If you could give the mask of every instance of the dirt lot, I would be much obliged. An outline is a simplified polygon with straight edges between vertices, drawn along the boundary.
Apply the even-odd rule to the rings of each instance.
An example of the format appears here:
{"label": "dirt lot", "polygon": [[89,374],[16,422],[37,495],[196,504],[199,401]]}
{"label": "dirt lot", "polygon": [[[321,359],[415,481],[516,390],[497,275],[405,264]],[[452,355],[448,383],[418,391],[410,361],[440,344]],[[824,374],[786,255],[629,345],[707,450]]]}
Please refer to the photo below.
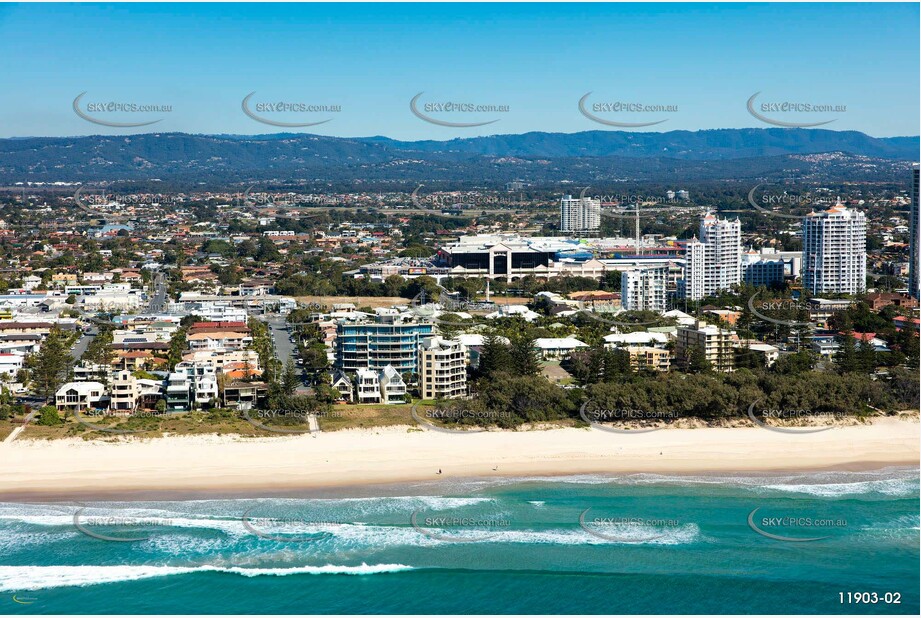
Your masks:
{"label": "dirt lot", "polygon": [[358,307],[368,306],[376,308],[381,307],[389,307],[393,305],[410,305],[411,299],[399,297],[361,297],[339,296],[298,296],[295,300],[307,304],[314,303],[325,306],[331,309],[333,304],[342,303],[351,303]]}

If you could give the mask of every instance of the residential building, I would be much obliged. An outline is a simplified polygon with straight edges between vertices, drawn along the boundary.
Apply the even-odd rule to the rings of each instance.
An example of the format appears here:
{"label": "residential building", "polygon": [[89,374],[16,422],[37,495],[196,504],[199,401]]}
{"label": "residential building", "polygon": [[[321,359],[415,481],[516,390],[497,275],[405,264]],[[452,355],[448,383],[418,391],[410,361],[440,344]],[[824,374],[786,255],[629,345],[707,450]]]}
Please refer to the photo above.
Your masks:
{"label": "residential building", "polygon": [[352,382],[344,372],[337,371],[332,374],[331,383],[332,388],[338,392],[341,399],[347,402],[351,402],[354,397],[354,388]]}
{"label": "residential building", "polygon": [[419,385],[423,399],[452,399],[467,397],[467,375],[468,349],[459,340],[450,340],[439,337],[432,337],[422,340],[419,351]]}
{"label": "residential building", "polygon": [[173,372],[167,377],[166,395],[167,411],[186,411],[191,409],[192,399],[192,384],[188,374],[181,372]]}
{"label": "residential building", "polygon": [[594,233],[600,229],[601,217],[601,200],[585,197],[574,198],[570,195],[565,195],[561,198],[560,207],[560,230],[565,233]]}
{"label": "residential building", "polygon": [[666,294],[668,275],[668,267],[652,267],[628,271],[621,273],[621,298],[622,308],[627,311],[646,311],[663,312],[667,309]]}
{"label": "residential building", "polygon": [[735,331],[717,327],[698,320],[693,327],[679,327],[677,331],[676,348],[676,361],[684,370],[691,366],[696,351],[708,362],[711,369],[720,372],[732,372],[734,368],[734,352],[733,348],[735,335]]}
{"label": "residential building", "polygon": [[356,323],[340,322],[337,326],[335,368],[352,374],[360,369],[370,369],[378,371],[391,364],[401,374],[416,374],[418,367],[418,348],[423,338],[435,335],[433,323],[406,320],[399,316],[377,316],[375,320]]}
{"label": "residential building", "polygon": [[356,402],[360,404],[367,403],[380,403],[381,399],[381,393],[379,377],[377,371],[369,369],[363,368],[355,371],[355,394]]}
{"label": "residential building", "polygon": [[866,276],[866,216],[855,209],[848,209],[839,203],[825,211],[811,213],[803,219],[803,288],[812,295],[831,294],[857,294],[865,290]]}
{"label": "residential building", "polygon": [[268,385],[264,382],[233,381],[225,385],[224,390],[224,400],[227,407],[238,409],[250,409],[266,399],[268,392]]}
{"label": "residential building", "polygon": [[116,372],[110,386],[110,409],[118,411],[133,411],[137,407],[140,396],[140,387],[137,379],[131,371],[124,370]]}
{"label": "residential building", "polygon": [[790,264],[784,259],[763,259],[757,254],[748,253],[743,257],[742,278],[745,283],[757,287],[775,288],[783,286]]}
{"label": "residential building", "polygon": [[538,338],[534,340],[534,347],[541,359],[559,359],[567,357],[577,349],[590,347],[587,344],[577,339],[569,337],[563,338]]}
{"label": "residential building", "polygon": [[8,353],[0,353],[0,375],[5,375],[11,378],[15,378],[16,375],[23,367],[24,356],[22,354]]}
{"label": "residential building", "polygon": [[55,403],[58,411],[69,412],[86,410],[91,408],[102,409],[106,407],[107,399],[104,385],[99,382],[68,382],[61,386],[55,394]]}
{"label": "residential building", "polygon": [[662,372],[669,371],[671,364],[671,354],[668,350],[661,348],[645,346],[629,346],[623,349],[629,354],[631,364],[638,369],[649,369]]}
{"label": "residential building", "polygon": [[739,220],[718,219],[714,214],[708,211],[699,223],[699,239],[695,238],[687,243],[684,280],[679,281],[678,290],[680,295],[691,300],[698,300],[723,290],[727,290],[740,283],[742,276],[741,224]]}
{"label": "residential building", "polygon": [[385,404],[395,404],[406,403],[407,388],[405,383],[401,376],[394,367],[388,365],[381,370],[378,377],[380,388],[381,402]]}

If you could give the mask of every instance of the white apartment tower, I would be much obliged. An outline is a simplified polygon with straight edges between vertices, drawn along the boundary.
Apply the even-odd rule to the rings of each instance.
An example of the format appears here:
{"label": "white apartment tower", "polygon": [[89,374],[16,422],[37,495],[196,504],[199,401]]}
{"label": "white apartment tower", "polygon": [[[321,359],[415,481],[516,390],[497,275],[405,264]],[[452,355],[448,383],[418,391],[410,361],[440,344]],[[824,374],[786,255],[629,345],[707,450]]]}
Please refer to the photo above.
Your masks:
{"label": "white apartment tower", "polygon": [[654,267],[621,272],[621,296],[623,309],[629,311],[647,311],[664,312],[666,308],[666,292],[668,277],[668,267]]}
{"label": "white apartment tower", "polygon": [[813,295],[833,293],[842,294],[856,294],[864,290],[866,279],[866,216],[856,209],[848,209],[839,203],[825,211],[809,213],[803,220],[803,288]]}
{"label": "white apartment tower", "polygon": [[741,224],[739,220],[718,219],[715,215],[708,211],[700,221],[699,238],[689,241],[686,248],[685,277],[678,287],[684,297],[693,300],[698,300],[722,290],[726,290],[740,283],[742,276],[742,266]]}
{"label": "white apartment tower", "polygon": [[591,198],[583,197],[574,198],[570,195],[564,195],[561,200],[560,207],[560,228],[562,232],[577,233],[596,232],[600,230],[601,208],[600,200]]}

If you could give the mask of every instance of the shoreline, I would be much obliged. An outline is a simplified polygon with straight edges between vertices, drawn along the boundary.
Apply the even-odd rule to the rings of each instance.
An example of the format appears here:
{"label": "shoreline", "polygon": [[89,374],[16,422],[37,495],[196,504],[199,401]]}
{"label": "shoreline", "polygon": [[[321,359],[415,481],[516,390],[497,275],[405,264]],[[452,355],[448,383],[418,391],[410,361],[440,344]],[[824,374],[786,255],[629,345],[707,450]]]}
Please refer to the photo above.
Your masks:
{"label": "shoreline", "polygon": [[919,467],[919,421],[915,418],[882,417],[864,425],[832,426],[827,431],[791,435],[754,427],[671,429],[629,435],[582,428],[519,432],[487,432],[465,435],[416,431],[400,426],[368,430],[349,430],[291,437],[251,438],[211,435],[134,440],[88,441],[79,439],[0,443],[0,501],[132,496],[136,499],[172,496],[254,497],[315,493],[341,494],[415,483],[588,475],[662,474],[667,475],[749,475],[820,471],[863,471],[889,467]]}

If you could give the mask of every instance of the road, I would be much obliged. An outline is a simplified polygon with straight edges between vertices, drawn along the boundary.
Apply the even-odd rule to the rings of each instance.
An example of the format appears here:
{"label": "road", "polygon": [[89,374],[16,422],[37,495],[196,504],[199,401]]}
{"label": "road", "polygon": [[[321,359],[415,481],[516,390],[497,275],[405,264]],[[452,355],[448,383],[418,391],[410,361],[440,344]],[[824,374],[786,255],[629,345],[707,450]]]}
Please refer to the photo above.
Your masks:
{"label": "road", "polygon": [[147,306],[146,312],[151,313],[160,313],[165,311],[167,289],[167,285],[163,273],[157,273],[154,280],[154,292]]}
{"label": "road", "polygon": [[93,324],[88,324],[86,329],[76,343],[74,344],[69,353],[75,363],[79,361],[79,360],[85,352],[90,342],[99,333]]}
{"label": "road", "polygon": [[[282,364],[283,368],[289,358],[295,363],[299,355],[296,345],[290,341],[290,333],[286,328],[287,324],[283,316],[263,316],[264,321],[268,324],[272,339],[276,357]],[[297,390],[298,395],[308,394],[310,390],[300,385]],[[297,368],[297,373],[302,382],[302,372],[300,368]]]}

